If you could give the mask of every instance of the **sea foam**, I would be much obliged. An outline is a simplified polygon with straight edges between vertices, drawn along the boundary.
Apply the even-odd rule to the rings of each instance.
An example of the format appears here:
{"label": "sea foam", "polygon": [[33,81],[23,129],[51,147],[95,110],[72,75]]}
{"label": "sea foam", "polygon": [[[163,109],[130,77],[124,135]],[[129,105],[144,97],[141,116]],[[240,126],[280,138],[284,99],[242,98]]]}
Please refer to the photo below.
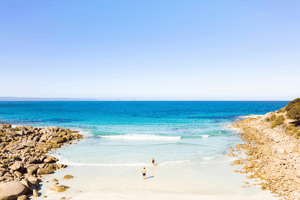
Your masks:
{"label": "sea foam", "polygon": [[158,135],[140,134],[127,134],[125,135],[119,135],[101,136],[98,137],[102,138],[110,139],[123,140],[180,140],[181,138],[181,136],[162,136]]}
{"label": "sea foam", "polygon": [[[139,166],[152,166],[152,163],[114,163],[110,164],[104,163],[100,164],[92,163],[85,163],[67,162],[63,162],[64,164],[72,166],[96,166],[109,167],[126,166],[130,167]],[[178,161],[169,161],[161,163],[157,163],[156,165],[158,166],[165,165],[171,165],[182,164],[190,162],[190,160],[180,160]]]}

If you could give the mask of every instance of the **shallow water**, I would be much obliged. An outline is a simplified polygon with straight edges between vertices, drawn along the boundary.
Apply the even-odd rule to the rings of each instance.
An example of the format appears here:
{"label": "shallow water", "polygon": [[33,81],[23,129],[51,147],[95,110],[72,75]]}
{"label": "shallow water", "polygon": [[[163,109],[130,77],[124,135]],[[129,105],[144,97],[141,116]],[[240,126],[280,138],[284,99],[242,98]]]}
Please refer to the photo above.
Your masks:
{"label": "shallow water", "polygon": [[[58,170],[43,181],[40,192],[44,195],[50,200],[59,199],[66,196],[75,199],[105,199],[110,200],[133,199],[198,199],[228,199],[232,200],[247,199],[275,199],[270,192],[262,192],[258,186],[252,186],[246,189],[241,188],[245,180],[255,183],[246,179],[246,174],[235,173],[234,170],[242,167],[240,166],[230,167],[231,162],[236,158],[227,156],[229,149],[242,141],[236,131],[227,127],[237,119],[241,119],[248,115],[258,115],[273,111],[285,106],[289,102],[0,102],[0,122],[23,125],[60,127],[78,130],[86,137],[75,144],[63,147],[51,153],[58,158],[59,162],[70,165],[67,169]],[[53,185],[52,178],[56,178],[63,184],[72,187],[62,194],[49,190],[49,187]],[[143,181],[141,175],[141,170],[144,166],[147,170],[147,179]],[[75,178],[71,180],[61,180],[65,174],[72,174]],[[154,156],[156,160],[156,167],[151,167],[151,160]]]}
{"label": "shallow water", "polygon": [[229,162],[231,158],[222,157],[228,150],[241,140],[234,130],[227,129],[229,125],[237,119],[250,114],[257,115],[276,110],[286,105],[289,102],[263,102],[0,102],[0,121],[15,124],[38,126],[57,126],[84,131],[88,138],[77,144],[53,153],[59,157],[61,163],[82,166],[88,165],[95,166],[148,166],[154,156],[158,165],[195,164]]}

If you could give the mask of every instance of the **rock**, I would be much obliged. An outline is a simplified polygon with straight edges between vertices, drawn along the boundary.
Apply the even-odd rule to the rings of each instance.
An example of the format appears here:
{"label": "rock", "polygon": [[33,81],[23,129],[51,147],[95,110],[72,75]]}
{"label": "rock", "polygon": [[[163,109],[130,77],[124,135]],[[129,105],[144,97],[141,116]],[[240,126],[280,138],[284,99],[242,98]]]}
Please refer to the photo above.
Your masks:
{"label": "rock", "polygon": [[37,174],[37,175],[41,175],[50,174],[54,172],[54,170],[44,169],[38,169]]}
{"label": "rock", "polygon": [[50,190],[52,190],[58,192],[64,192],[65,191],[70,187],[66,186],[61,186],[55,185],[51,187],[50,186]]}
{"label": "rock", "polygon": [[34,164],[38,163],[38,159],[34,158],[30,158],[32,159],[29,159],[28,163],[30,164]]}
{"label": "rock", "polygon": [[11,128],[11,124],[9,124],[3,123],[5,124],[0,124],[0,129],[7,129]]}
{"label": "rock", "polygon": [[16,134],[20,136],[22,136],[24,133],[24,131],[16,131]]}
{"label": "rock", "polygon": [[59,164],[56,166],[60,169],[61,168],[66,168],[67,166],[68,165]]}
{"label": "rock", "polygon": [[49,170],[54,170],[54,164],[49,164],[47,168]]}
{"label": "rock", "polygon": [[15,163],[11,166],[8,168],[14,171],[20,169],[22,165],[22,163],[21,162],[17,162]]}
{"label": "rock", "polygon": [[[14,179],[21,180],[19,184],[20,184],[36,196],[37,188],[39,188],[39,180],[35,176],[41,177],[41,175],[52,173],[57,169],[66,167],[66,165],[58,164],[60,165],[55,164],[58,160],[54,157],[45,155],[47,152],[60,147],[65,143],[71,144],[71,141],[76,139],[79,141],[83,136],[79,134],[73,134],[77,131],[72,131],[68,129],[54,128],[34,128],[29,126],[12,128],[10,124],[2,124],[0,128],[0,177],[1,187],[7,187],[6,182],[18,183]],[[69,187],[63,186],[57,186],[56,189],[60,191],[65,190]],[[0,191],[1,196],[7,193],[8,190],[4,192]],[[19,199],[27,199],[26,196],[20,196]],[[72,178],[72,176],[68,176],[68,178]],[[13,199],[17,199],[16,195]],[[5,199],[11,199],[10,197]]]}
{"label": "rock", "polygon": [[33,196],[35,197],[39,197],[39,194],[37,190],[35,188],[33,191]]}
{"label": "rock", "polygon": [[27,180],[34,185],[37,185],[38,183],[38,178],[37,178],[33,176],[29,176],[28,175]]}
{"label": "rock", "polygon": [[23,174],[17,171],[14,172],[14,173],[17,177],[21,177],[22,175]]}
{"label": "rock", "polygon": [[40,138],[39,136],[35,136],[33,139],[34,142],[38,142]]}
{"label": "rock", "polygon": [[57,179],[53,179],[52,182],[58,182],[58,180]]}
{"label": "rock", "polygon": [[34,189],[33,186],[34,186],[31,182],[26,179],[24,179],[19,182],[21,183],[27,187],[30,191]]}
{"label": "rock", "polygon": [[231,151],[228,155],[232,157],[235,156]]}
{"label": "rock", "polygon": [[237,165],[241,164],[242,166],[243,162],[242,160],[236,160],[235,159],[234,164]]}
{"label": "rock", "polygon": [[5,169],[1,167],[0,166],[0,171],[6,171],[6,169]]}
{"label": "rock", "polygon": [[245,167],[247,168],[251,168],[255,167],[255,161],[249,161],[246,165]]}
{"label": "rock", "polygon": [[26,195],[20,195],[22,196],[18,196],[17,200],[29,200],[28,196]]}
{"label": "rock", "polygon": [[67,140],[67,138],[65,137],[60,137],[56,138],[51,142],[57,144],[61,143],[65,143]]}
{"label": "rock", "polygon": [[29,140],[24,140],[26,141],[22,141],[22,145],[26,147],[35,147],[36,146],[36,142]]}
{"label": "rock", "polygon": [[18,198],[16,197],[26,194],[28,192],[28,188],[24,185],[22,184],[18,181],[13,181],[4,184],[0,186],[0,199],[10,200],[14,200]]}
{"label": "rock", "polygon": [[62,178],[65,179],[72,179],[74,177],[71,175],[66,175]]}
{"label": "rock", "polygon": [[39,142],[46,142],[47,140],[47,135],[43,135],[40,139]]}
{"label": "rock", "polygon": [[54,157],[50,156],[48,156],[45,160],[44,158],[44,162],[47,163],[54,163],[59,160]]}
{"label": "rock", "polygon": [[27,168],[27,173],[32,174],[36,172],[38,168],[37,166],[31,166]]}

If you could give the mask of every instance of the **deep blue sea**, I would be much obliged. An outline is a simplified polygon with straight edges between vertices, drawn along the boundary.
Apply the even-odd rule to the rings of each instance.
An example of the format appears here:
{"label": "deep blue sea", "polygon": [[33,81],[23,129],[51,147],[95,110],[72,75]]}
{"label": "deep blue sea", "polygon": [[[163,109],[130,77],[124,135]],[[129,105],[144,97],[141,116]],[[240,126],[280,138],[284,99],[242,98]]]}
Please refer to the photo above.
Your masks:
{"label": "deep blue sea", "polygon": [[237,119],[249,115],[259,115],[285,107],[288,102],[276,101],[251,101],[247,102],[231,101],[169,101],[149,101],[137,101],[129,102],[125,101],[99,102],[11,102],[0,102],[0,123],[4,122],[19,125],[62,127],[83,131],[86,138],[77,145],[72,145],[60,152],[59,156],[61,161],[70,165],[82,165],[125,166],[150,164],[151,160],[154,156],[158,164],[165,165],[179,163],[221,162],[225,160],[222,156],[229,148],[242,141],[235,131],[227,127]]}

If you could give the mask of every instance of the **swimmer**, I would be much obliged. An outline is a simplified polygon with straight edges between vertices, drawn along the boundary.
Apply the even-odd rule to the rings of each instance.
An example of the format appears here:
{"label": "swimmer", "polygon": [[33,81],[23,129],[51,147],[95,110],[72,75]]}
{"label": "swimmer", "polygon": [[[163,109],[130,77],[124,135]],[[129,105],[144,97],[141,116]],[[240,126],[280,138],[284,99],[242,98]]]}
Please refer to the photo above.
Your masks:
{"label": "swimmer", "polygon": [[142,171],[143,179],[146,179],[146,172],[147,172],[144,166],[144,169]]}
{"label": "swimmer", "polygon": [[152,158],[152,165],[155,166],[155,160],[156,159]]}

